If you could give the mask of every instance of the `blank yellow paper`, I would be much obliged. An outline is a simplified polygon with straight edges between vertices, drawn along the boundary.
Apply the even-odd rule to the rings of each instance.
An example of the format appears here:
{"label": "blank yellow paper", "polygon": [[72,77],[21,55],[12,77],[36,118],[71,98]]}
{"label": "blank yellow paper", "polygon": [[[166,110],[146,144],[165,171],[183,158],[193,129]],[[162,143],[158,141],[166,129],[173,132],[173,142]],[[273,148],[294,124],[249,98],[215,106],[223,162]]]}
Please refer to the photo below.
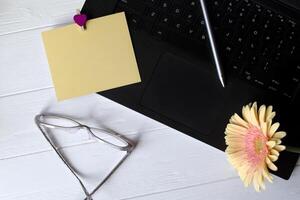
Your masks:
{"label": "blank yellow paper", "polygon": [[81,30],[80,27],[74,24],[44,32],[42,34],[43,40],[47,55],[53,82],[58,100],[63,100],[69,98],[106,90],[130,84],[136,83],[141,81],[133,49],[124,13],[118,13],[109,16],[88,20],[86,26],[86,30]]}

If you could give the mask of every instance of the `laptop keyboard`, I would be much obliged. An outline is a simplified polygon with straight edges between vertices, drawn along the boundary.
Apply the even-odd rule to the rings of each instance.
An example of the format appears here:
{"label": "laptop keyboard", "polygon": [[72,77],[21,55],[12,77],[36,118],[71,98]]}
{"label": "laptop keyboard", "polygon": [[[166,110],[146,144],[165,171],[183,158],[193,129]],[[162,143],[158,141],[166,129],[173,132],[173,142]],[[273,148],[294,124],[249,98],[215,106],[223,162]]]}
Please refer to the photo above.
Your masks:
{"label": "laptop keyboard", "polygon": [[[254,85],[282,95],[288,99],[292,99],[298,89],[300,81],[300,36],[299,25],[296,20],[249,0],[206,0],[209,12],[212,13],[211,19],[214,30],[215,29],[216,37],[223,63],[227,71],[239,74],[240,77]],[[198,0],[120,0],[117,6],[116,12],[125,11],[129,25],[137,29],[142,29],[159,39],[193,50],[199,49],[199,47],[208,44],[205,25]]]}

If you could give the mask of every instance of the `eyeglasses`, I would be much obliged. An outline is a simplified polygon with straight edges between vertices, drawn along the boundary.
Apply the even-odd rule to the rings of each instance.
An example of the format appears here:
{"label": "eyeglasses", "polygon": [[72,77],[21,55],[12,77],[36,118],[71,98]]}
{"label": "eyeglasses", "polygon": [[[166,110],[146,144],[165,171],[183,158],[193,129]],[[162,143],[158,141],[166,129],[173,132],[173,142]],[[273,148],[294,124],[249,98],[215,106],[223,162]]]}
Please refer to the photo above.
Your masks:
{"label": "eyeglasses", "polygon": [[[132,142],[126,138],[115,132],[110,130],[102,129],[98,128],[90,127],[79,122],[73,119],[57,115],[48,115],[40,114],[35,117],[35,122],[42,134],[52,147],[56,153],[76,178],[81,186],[86,196],[85,200],[92,200],[92,196],[104,183],[114,172],[124,161],[131,152],[133,150],[134,146]],[[83,182],[79,176],[73,168],[65,158],[58,148],[50,138],[45,128],[54,129],[63,129],[69,131],[76,129],[84,129],[88,132],[90,136],[108,145],[113,148],[117,149],[117,150],[125,152],[125,154],[122,158],[106,177],[102,180],[92,192],[88,192]]]}

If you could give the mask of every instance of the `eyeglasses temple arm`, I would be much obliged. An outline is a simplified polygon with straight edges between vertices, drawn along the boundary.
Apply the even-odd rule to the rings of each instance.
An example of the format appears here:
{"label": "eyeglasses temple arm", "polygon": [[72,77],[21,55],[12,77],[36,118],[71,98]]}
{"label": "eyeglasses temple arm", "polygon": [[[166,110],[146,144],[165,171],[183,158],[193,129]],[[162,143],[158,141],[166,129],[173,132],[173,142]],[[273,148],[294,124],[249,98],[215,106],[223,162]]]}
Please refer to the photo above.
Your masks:
{"label": "eyeglasses temple arm", "polygon": [[74,170],[64,158],[57,148],[56,147],[52,142],[50,139],[41,127],[41,124],[39,120],[40,115],[39,115],[35,117],[35,122],[37,126],[42,133],[45,138],[52,147],[56,153],[61,159],[66,166],[68,167],[71,172],[76,178],[79,182],[86,196],[86,198],[87,200],[91,200],[92,199],[91,196],[92,194],[89,193],[82,182],[80,178],[79,178]]}
{"label": "eyeglasses temple arm", "polygon": [[[132,152],[128,151],[118,163],[110,172],[110,173],[106,175],[106,176],[97,186],[90,194],[92,195],[106,182],[119,167],[126,159],[129,155]],[[85,198],[85,200],[90,200],[87,198]]]}

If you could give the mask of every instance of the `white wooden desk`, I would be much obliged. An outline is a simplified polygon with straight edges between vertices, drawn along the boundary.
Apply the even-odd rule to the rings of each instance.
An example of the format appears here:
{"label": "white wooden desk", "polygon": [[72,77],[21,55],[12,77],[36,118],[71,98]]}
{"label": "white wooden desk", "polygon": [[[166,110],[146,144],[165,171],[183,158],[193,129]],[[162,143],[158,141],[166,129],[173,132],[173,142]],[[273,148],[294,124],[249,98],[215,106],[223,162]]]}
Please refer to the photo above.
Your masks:
{"label": "white wooden desk", "polygon": [[[108,127],[138,141],[138,145],[128,159],[94,196],[95,200],[129,199],[140,200],[166,199],[175,200],[224,199],[277,199],[300,200],[300,172],[299,161],[290,180],[286,181],[276,177],[273,184],[267,184],[267,191],[260,193],[256,193],[253,188],[245,189],[237,174],[228,163],[224,153],[205,144],[128,109],[96,94],[56,103],[54,92],[40,35],[41,31],[54,26],[72,22],[72,17],[76,9],[82,6],[84,0],[0,0],[0,200],[82,200],[84,196],[77,182],[51,149],[35,126],[33,120],[34,116],[43,111],[68,115],[91,125]],[[84,135],[76,137],[62,136],[64,151],[72,157],[72,161],[82,174],[92,184],[104,176],[118,159],[121,156],[94,142]]]}

